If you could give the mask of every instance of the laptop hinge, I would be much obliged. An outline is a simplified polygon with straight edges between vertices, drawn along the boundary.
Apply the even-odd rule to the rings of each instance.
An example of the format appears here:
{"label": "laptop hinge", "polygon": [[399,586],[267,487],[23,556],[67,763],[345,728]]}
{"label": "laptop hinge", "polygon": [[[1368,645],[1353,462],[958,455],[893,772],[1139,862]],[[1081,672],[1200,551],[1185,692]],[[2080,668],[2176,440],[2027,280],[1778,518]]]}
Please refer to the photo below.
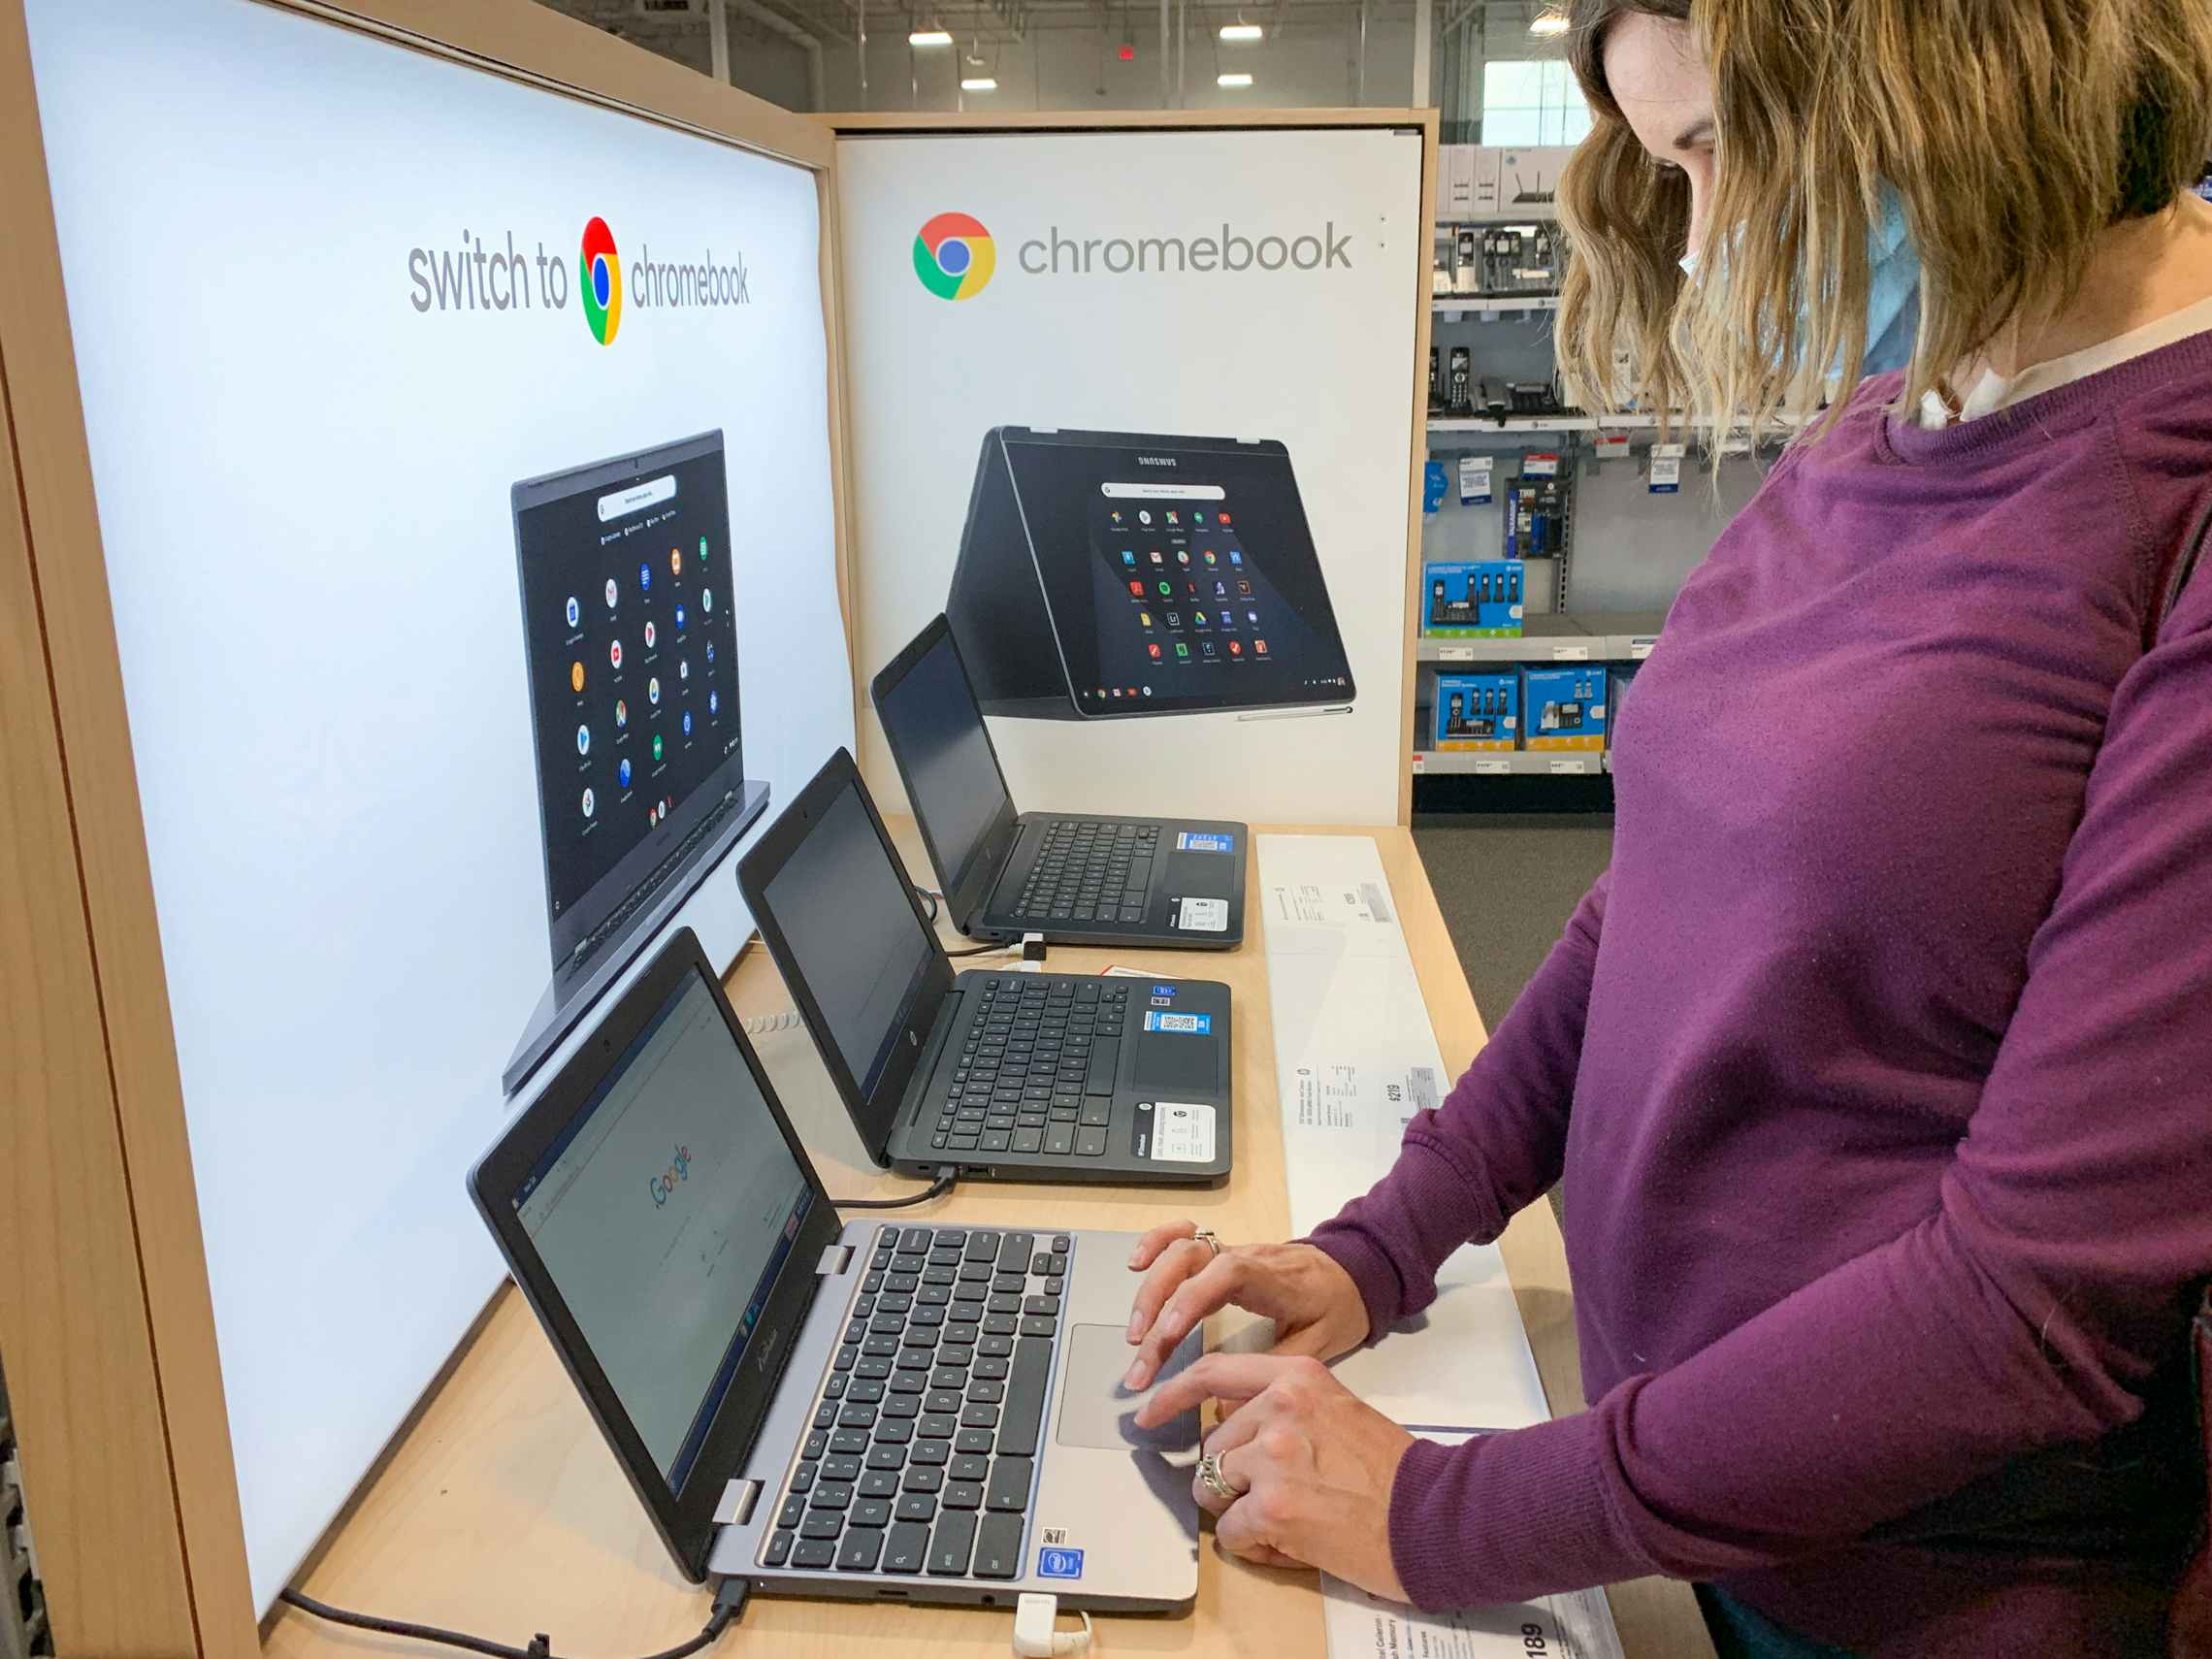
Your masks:
{"label": "laptop hinge", "polygon": [[833,1244],[824,1249],[816,1269],[818,1276],[830,1277],[841,1275],[848,1271],[853,1253],[853,1247],[841,1244]]}
{"label": "laptop hinge", "polygon": [[743,1525],[749,1520],[762,1489],[762,1482],[755,1480],[733,1479],[728,1481],[713,1517],[714,1524],[721,1526]]}

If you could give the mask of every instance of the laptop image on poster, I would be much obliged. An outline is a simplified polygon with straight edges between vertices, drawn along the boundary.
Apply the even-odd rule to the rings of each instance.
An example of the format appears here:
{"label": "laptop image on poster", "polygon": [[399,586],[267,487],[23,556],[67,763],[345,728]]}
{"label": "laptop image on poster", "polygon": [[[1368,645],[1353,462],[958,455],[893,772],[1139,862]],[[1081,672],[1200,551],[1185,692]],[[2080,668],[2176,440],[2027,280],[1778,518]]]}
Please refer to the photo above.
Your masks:
{"label": "laptop image on poster", "polygon": [[743,777],[735,607],[723,438],[719,431],[515,483],[511,496],[538,792],[552,975],[502,1076],[511,1095],[670,918],[767,804],[767,785]]}
{"label": "laptop image on poster", "polygon": [[840,748],[739,860],[737,884],[869,1157],[879,1166],[941,1180],[946,1174],[1019,1181],[1167,1186],[1217,1185],[1232,1165],[1230,988],[1215,981],[974,970],[955,974],[850,754]]}
{"label": "laptop image on poster", "polygon": [[1248,830],[1243,823],[1017,812],[949,621],[940,615],[874,677],[870,693],[955,927],[972,938],[1011,942],[1033,930],[1052,943],[1227,949],[1242,942]]}
{"label": "laptop image on poster", "polygon": [[[1196,1591],[1197,1517],[1187,1468],[1199,1435],[1195,1412],[1156,1431],[1136,1431],[1122,1389],[1134,1234],[841,1221],[694,935],[680,928],[469,1175],[469,1189],[522,1290],[673,1559],[687,1578],[744,1577],[758,1590],[811,1596],[1011,1605],[1023,1590],[1053,1591],[1065,1607],[1126,1611],[1187,1611]],[[1198,1354],[1196,1331],[1170,1359],[1175,1371]]]}
{"label": "laptop image on poster", "polygon": [[1280,441],[1008,427],[993,428],[984,439],[946,610],[982,705],[989,715],[1051,719],[1129,718],[1230,710],[1251,715],[1349,711],[1356,690],[1287,450]]}

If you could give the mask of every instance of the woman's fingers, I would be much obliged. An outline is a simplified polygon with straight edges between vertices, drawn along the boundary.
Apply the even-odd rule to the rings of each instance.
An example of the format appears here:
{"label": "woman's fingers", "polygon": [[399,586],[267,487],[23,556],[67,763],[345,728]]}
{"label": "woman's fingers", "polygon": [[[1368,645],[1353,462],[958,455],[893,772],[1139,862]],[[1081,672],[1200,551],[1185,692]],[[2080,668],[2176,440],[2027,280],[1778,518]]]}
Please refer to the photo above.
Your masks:
{"label": "woman's fingers", "polygon": [[1164,1304],[1187,1279],[1196,1274],[1214,1257],[1210,1247],[1191,1239],[1167,1240],[1136,1290],[1126,1334],[1128,1342],[1137,1343],[1150,1331]]}
{"label": "woman's fingers", "polygon": [[[1248,1276],[1250,1264],[1234,1252],[1215,1255],[1183,1281],[1155,1308],[1138,1341],[1138,1351],[1124,1378],[1125,1386],[1136,1390],[1150,1385],[1172,1350],[1209,1315],[1233,1301]],[[1178,1256],[1211,1253],[1203,1244],[1193,1243],[1178,1252]],[[1141,1302],[1131,1318],[1134,1330],[1138,1316],[1148,1312]],[[1155,1288],[1149,1278],[1145,1289]]]}
{"label": "woman's fingers", "polygon": [[1193,1238],[1197,1230],[1195,1221],[1186,1219],[1155,1226],[1141,1237],[1129,1260],[1129,1268],[1133,1271],[1141,1271],[1151,1266],[1166,1246],[1179,1240]]}
{"label": "woman's fingers", "polygon": [[1269,1385],[1313,1365],[1312,1360],[1268,1355],[1217,1352],[1203,1356],[1167,1381],[1140,1405],[1134,1418],[1139,1427],[1155,1427],[1209,1398],[1246,1402],[1262,1393]]}

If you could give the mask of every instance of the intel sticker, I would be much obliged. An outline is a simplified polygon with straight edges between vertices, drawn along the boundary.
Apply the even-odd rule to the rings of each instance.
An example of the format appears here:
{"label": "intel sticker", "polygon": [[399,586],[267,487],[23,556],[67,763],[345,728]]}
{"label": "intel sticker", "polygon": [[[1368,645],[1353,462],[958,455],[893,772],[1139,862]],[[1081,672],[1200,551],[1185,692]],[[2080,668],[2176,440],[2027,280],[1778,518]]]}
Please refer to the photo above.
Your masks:
{"label": "intel sticker", "polygon": [[1083,1578],[1084,1553],[1082,1549],[1059,1547],[1046,1547],[1039,1550],[1037,1564],[1037,1576],[1044,1578],[1076,1579]]}
{"label": "intel sticker", "polygon": [[1211,1034],[1211,1015],[1202,1013],[1175,1013],[1148,1010],[1144,1019],[1143,1030],[1186,1034]]}
{"label": "intel sticker", "polygon": [[1224,832],[1182,831],[1177,834],[1177,850],[1201,852],[1233,853],[1235,842],[1233,834]]}

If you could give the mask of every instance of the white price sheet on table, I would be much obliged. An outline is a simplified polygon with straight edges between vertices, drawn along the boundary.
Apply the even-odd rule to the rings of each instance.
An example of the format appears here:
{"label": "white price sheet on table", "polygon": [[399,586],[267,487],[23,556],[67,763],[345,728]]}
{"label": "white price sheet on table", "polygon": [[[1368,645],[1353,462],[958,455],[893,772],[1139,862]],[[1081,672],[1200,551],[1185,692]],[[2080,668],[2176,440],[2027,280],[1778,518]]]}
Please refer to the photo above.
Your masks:
{"label": "white price sheet on table", "polygon": [[[1258,873],[1292,1232],[1302,1236],[1373,1186],[1396,1161],[1405,1126],[1416,1112],[1436,1106],[1469,1057],[1441,1056],[1378,850],[1367,836],[1257,836]],[[1527,1426],[1550,1415],[1509,1279],[1496,1247],[1466,1244],[1438,1272],[1438,1299],[1382,1342],[1335,1363],[1345,1384],[1394,1421],[1429,1438],[1454,1445],[1475,1433]],[[1594,1591],[1540,1599],[1537,1603],[1431,1615],[1384,1602],[1323,1576],[1331,1659],[1485,1659],[1489,1655],[1563,1655],[1567,1659],[1619,1659],[1618,1642],[1604,1596]]]}
{"label": "white price sheet on table", "polygon": [[[1324,1573],[1321,1578],[1327,1645],[1333,1659],[1622,1659],[1622,1651],[1606,1599],[1600,1590],[1581,1590],[1539,1597],[1529,1602],[1431,1613],[1380,1598]],[[1465,1436],[1442,1433],[1430,1437],[1457,1445]]]}

